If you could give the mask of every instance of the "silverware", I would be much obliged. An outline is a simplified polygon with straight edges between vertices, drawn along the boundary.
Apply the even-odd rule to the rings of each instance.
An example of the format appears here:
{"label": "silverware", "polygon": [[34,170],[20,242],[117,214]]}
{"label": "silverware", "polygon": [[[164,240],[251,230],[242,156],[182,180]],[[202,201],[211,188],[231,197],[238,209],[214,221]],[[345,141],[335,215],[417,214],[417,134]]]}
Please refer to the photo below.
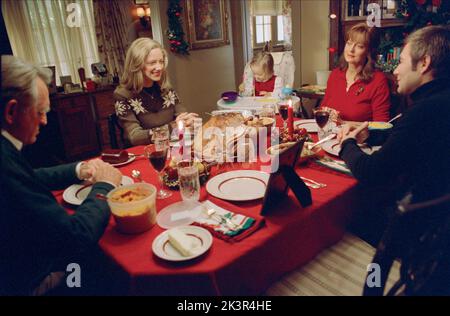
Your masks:
{"label": "silverware", "polygon": [[391,123],[396,120],[402,116],[402,113],[399,114],[387,122],[390,123]]}
{"label": "silverware", "polygon": [[326,184],[317,182],[311,179],[303,177],[299,177],[303,180],[313,184],[314,185],[320,187],[320,188],[328,186]]}
{"label": "silverware", "polygon": [[[208,217],[212,218],[220,223],[224,223],[233,231],[238,229],[240,225],[237,224],[233,222],[233,221],[226,217],[217,213],[217,211],[213,209],[207,209],[207,213]],[[219,219],[219,220],[217,219],[218,217]],[[215,216],[217,217],[212,217]]]}
{"label": "silverware", "polygon": [[330,140],[336,137],[338,135],[334,133],[330,135],[317,142],[314,144],[309,148],[310,150],[317,146]]}
{"label": "silverware", "polygon": [[146,155],[144,154],[138,154],[128,153],[128,156],[131,157],[143,157]]}

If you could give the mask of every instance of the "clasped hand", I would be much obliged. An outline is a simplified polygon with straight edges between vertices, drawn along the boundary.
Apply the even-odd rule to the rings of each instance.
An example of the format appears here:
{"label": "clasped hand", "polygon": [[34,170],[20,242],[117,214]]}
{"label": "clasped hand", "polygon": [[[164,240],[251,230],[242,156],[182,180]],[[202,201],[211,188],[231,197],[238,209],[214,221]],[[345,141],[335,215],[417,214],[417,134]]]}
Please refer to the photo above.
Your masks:
{"label": "clasped hand", "polygon": [[345,140],[353,138],[358,142],[356,143],[362,143],[367,139],[369,135],[368,130],[368,122],[361,123],[359,122],[346,122],[342,127],[339,132],[337,136],[338,141],[339,141],[341,145]]}

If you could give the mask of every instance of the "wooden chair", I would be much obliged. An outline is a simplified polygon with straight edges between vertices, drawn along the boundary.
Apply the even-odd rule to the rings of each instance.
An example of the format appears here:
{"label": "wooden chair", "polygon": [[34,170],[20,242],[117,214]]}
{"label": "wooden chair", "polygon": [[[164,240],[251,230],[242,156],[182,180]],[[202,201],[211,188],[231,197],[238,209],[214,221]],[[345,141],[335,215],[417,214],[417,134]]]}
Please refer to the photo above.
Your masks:
{"label": "wooden chair", "polygon": [[410,204],[411,196],[404,198],[398,205],[378,246],[377,251],[372,261],[379,264],[381,273],[381,287],[364,287],[363,295],[382,295],[384,291],[386,278],[393,262],[397,258],[401,261],[400,278],[392,288],[388,291],[387,295],[450,295],[450,193],[441,197],[421,203]]}
{"label": "wooden chair", "polygon": [[[126,147],[127,142],[126,142],[123,129],[119,123],[118,117],[117,117],[116,113],[113,113],[109,115],[107,119],[108,123],[108,130],[111,146],[111,148],[116,149],[122,148]],[[117,138],[117,130],[119,131],[120,139],[121,144],[119,145]]]}
{"label": "wooden chair", "polygon": [[[410,196],[398,203],[380,242],[376,249],[361,239],[351,234],[346,234],[341,241],[317,255],[311,262],[286,276],[274,284],[266,291],[265,295],[303,295],[358,296],[362,294],[366,296],[381,295],[450,295],[450,193],[440,198],[419,204],[409,204]],[[370,287],[366,281],[372,271],[367,272],[367,266],[372,263],[378,264],[380,273],[379,279],[380,283],[378,287]]]}

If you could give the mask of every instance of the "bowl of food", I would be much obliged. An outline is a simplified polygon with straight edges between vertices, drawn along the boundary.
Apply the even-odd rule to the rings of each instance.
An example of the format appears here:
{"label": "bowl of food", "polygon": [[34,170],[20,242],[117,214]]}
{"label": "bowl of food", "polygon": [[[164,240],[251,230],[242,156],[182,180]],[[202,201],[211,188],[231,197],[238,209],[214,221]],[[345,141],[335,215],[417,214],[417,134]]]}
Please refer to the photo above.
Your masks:
{"label": "bowl of food", "polygon": [[223,101],[228,103],[232,103],[236,101],[238,96],[238,93],[234,91],[229,91],[222,93],[221,97]]}
{"label": "bowl of food", "polygon": [[311,147],[315,144],[312,142],[305,142],[302,149],[301,155],[299,161],[299,163],[303,163],[316,156],[317,154],[321,149],[321,147],[320,146],[316,146],[313,148]]}
{"label": "bowl of food", "polygon": [[279,144],[269,147],[266,151],[267,154],[272,156],[277,155],[278,155],[286,150],[295,144],[295,142],[285,142],[287,143],[283,143]]}
{"label": "bowl of food", "polygon": [[120,232],[128,234],[134,234],[141,233],[150,229],[156,222],[156,187],[147,183],[136,183],[119,187],[109,192],[107,196],[107,201],[116,223],[116,227]]}
{"label": "bowl of food", "polygon": [[366,141],[370,146],[379,146],[383,144],[385,142],[391,131],[393,126],[391,123],[383,122],[369,122],[369,123],[368,127],[369,135]]}

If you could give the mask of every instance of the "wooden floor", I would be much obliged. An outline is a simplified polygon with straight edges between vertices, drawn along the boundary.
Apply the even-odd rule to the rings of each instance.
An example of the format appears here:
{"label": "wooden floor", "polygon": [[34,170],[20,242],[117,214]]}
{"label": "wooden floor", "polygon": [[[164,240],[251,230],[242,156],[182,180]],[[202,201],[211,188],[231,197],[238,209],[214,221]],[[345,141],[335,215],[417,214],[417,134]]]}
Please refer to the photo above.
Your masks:
{"label": "wooden floor", "polygon": [[[361,296],[367,273],[367,265],[371,263],[376,249],[361,239],[351,234],[346,234],[342,240],[335,245],[323,251],[311,262],[295,271],[290,273],[274,284],[264,294],[272,296]],[[399,277],[399,262],[395,262],[392,268],[388,279],[386,288],[390,289]]]}

